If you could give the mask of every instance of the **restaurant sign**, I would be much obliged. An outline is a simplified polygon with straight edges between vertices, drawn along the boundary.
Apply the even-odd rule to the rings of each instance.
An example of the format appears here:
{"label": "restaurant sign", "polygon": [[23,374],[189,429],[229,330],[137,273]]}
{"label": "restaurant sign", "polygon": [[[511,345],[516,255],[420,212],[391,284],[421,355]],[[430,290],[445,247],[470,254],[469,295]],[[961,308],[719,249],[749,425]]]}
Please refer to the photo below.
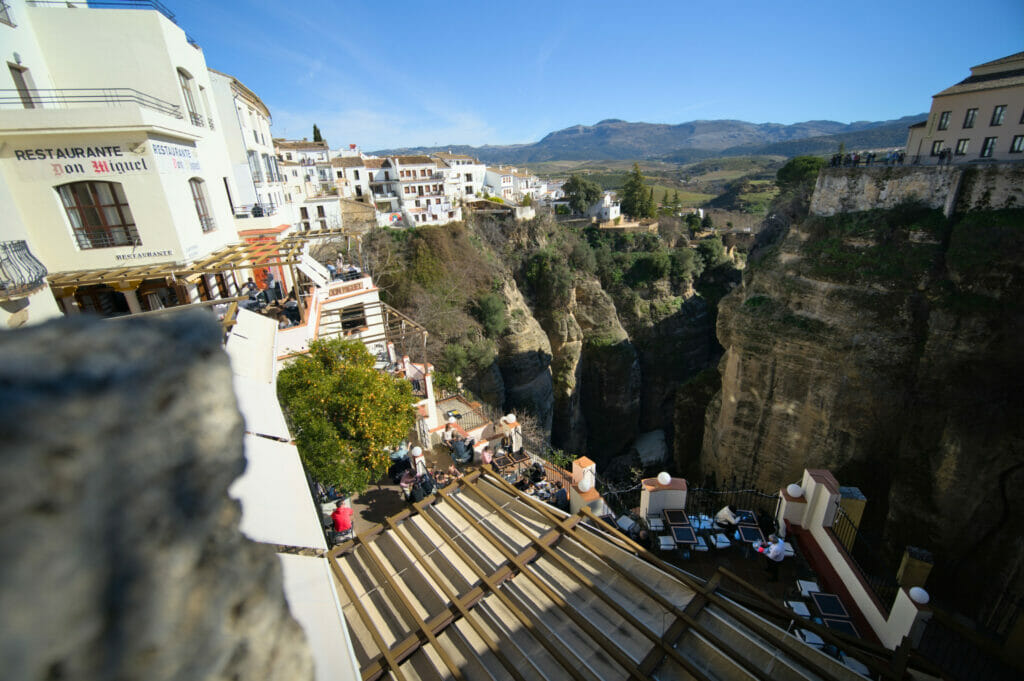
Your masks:
{"label": "restaurant sign", "polygon": [[128,151],[118,144],[112,145],[98,145],[22,148],[15,148],[13,152],[19,173],[23,179],[33,179],[66,178],[70,180],[78,178],[114,178],[118,176],[143,174],[152,171],[152,162]]}

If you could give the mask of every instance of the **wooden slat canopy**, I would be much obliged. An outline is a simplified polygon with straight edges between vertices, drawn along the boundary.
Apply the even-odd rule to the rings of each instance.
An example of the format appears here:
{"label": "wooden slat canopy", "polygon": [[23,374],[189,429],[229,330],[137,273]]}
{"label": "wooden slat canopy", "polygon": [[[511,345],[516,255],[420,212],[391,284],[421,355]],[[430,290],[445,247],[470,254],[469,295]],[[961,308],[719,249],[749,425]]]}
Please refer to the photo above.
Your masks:
{"label": "wooden slat canopy", "polygon": [[299,263],[306,244],[315,240],[348,236],[359,236],[357,232],[341,229],[325,229],[310,231],[288,236],[279,241],[231,244],[193,262],[168,262],[112,268],[68,271],[51,274],[46,278],[52,288],[63,289],[94,285],[115,285],[120,283],[150,279],[173,278],[188,280],[196,275],[213,274],[231,270],[273,266],[292,266]]}

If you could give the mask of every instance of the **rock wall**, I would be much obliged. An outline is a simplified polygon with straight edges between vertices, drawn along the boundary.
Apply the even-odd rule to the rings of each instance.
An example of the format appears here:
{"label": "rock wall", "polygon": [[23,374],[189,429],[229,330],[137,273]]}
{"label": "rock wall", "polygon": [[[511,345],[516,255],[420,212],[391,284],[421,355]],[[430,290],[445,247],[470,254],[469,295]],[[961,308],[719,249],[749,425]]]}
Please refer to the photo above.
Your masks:
{"label": "rock wall", "polygon": [[811,215],[827,216],[850,212],[884,208],[893,208],[905,202],[917,201],[950,215],[954,209],[961,211],[1010,208],[1024,206],[1024,164],[1001,163],[978,166],[961,165],[945,166],[877,166],[850,168],[824,168],[819,175],[810,207]]}
{"label": "rock wall", "polygon": [[529,308],[515,282],[510,276],[503,282],[501,294],[506,304],[509,321],[509,330],[500,340],[498,363],[499,375],[495,377],[494,384],[502,386],[504,410],[524,408],[537,417],[541,427],[548,431],[552,426],[553,404],[553,387],[551,369],[553,351],[548,336]]}
{"label": "rock wall", "polygon": [[[1022,576],[1014,567],[1024,553],[1024,539],[1009,519],[1024,502],[1024,404],[1019,387],[1024,381],[1020,339],[1024,330],[1024,266],[1024,210],[961,213],[948,220],[938,211],[896,210],[812,218],[795,227],[758,262],[749,264],[743,286],[721,301],[717,334],[726,351],[719,365],[722,389],[708,407],[699,472],[725,478],[735,475],[767,490],[798,479],[803,467],[829,467],[844,484],[859,486],[867,494],[869,515],[883,520],[890,546],[898,551],[907,543],[933,550],[937,560],[933,581],[945,590],[943,597],[981,598],[995,586],[1021,588]],[[972,582],[955,587],[958,571],[970,565]]]}
{"label": "rock wall", "polygon": [[241,512],[226,490],[244,467],[241,420],[235,402],[228,360],[220,345],[220,328],[205,315],[180,314],[162,321],[105,321],[77,317],[0,335],[0,432],[4,433],[4,452],[0,464],[0,604],[4,622],[0,654],[6,678],[50,680],[105,679],[312,679],[313,663],[302,631],[289,612],[283,595],[281,569],[272,549],[246,540],[237,529]]}

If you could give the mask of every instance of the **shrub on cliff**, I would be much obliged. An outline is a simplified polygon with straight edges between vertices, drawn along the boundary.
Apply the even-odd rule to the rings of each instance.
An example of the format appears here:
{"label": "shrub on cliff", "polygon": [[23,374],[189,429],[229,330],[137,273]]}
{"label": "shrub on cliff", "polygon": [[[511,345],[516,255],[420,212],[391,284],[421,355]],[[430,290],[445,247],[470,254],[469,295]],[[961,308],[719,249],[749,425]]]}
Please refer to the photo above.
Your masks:
{"label": "shrub on cliff", "polygon": [[303,463],[316,480],[350,492],[361,492],[385,473],[390,461],[383,447],[395,445],[407,436],[414,423],[412,386],[408,381],[397,379],[374,369],[374,359],[360,341],[332,339],[312,341],[308,355],[297,358],[280,372],[277,385],[279,397],[287,413]]}

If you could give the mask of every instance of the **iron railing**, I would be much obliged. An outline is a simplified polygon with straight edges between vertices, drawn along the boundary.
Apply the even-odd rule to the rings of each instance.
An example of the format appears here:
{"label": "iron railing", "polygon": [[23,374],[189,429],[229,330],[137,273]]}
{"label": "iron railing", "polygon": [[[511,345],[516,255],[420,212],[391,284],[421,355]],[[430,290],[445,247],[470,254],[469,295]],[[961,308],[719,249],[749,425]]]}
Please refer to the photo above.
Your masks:
{"label": "iron railing", "polygon": [[775,532],[777,528],[776,519],[780,502],[779,493],[769,493],[751,488],[719,489],[718,488],[688,488],[686,500],[686,510],[689,515],[704,515],[712,518],[725,506],[732,506],[738,510],[746,510],[754,512],[759,525],[766,535]]}
{"label": "iron railing", "polygon": [[30,100],[32,105],[39,108],[68,108],[93,105],[112,106],[127,104],[135,104],[181,119],[182,115],[180,106],[131,88],[66,88],[64,89],[0,89],[0,108],[29,108],[26,100]]}
{"label": "iron railing", "polygon": [[[177,23],[173,12],[157,0],[88,0],[88,2],[78,3],[89,8],[112,9],[133,9],[154,10],[159,12],[173,23]],[[70,3],[65,0],[28,0],[27,5],[33,7],[68,7]]]}
{"label": "iron railing", "polygon": [[44,278],[48,273],[45,267],[32,254],[29,250],[26,241],[0,241],[0,299],[7,299],[27,295],[44,285]]}
{"label": "iron railing", "polygon": [[208,216],[204,216],[199,218],[203,232],[206,233],[214,231],[216,229],[216,225],[214,219]]}
{"label": "iron railing", "polygon": [[196,126],[203,127],[204,125],[204,118],[200,113],[189,111],[190,119],[192,124]]}
{"label": "iron railing", "polygon": [[10,6],[6,3],[0,0],[0,22],[5,23],[13,27],[16,26],[10,16]]}
{"label": "iron railing", "polygon": [[837,507],[836,514],[831,528],[828,528],[835,537],[873,592],[883,609],[883,614],[887,617],[899,590],[899,584],[896,578],[896,570],[870,542],[844,511],[841,507]]}

